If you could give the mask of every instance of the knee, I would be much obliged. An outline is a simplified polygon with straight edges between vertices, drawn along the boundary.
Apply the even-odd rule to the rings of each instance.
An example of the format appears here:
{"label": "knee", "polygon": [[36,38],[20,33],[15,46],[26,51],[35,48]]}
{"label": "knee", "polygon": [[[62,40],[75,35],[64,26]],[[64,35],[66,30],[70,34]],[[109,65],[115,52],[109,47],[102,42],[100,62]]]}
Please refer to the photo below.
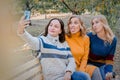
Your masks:
{"label": "knee", "polygon": [[90,80],[90,77],[87,73],[83,72],[77,72],[77,71],[73,73],[71,77],[72,80]]}

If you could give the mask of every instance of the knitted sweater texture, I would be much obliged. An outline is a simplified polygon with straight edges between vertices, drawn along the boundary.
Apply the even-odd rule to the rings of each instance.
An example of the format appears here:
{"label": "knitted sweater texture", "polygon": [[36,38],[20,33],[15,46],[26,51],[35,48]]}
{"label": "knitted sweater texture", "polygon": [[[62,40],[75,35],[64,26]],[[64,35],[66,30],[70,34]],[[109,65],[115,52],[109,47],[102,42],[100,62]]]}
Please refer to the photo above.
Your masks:
{"label": "knitted sweater texture", "polygon": [[39,50],[40,48],[40,52],[41,51],[39,55],[40,55],[39,57],[42,68],[43,76],[44,76],[44,80],[64,80],[64,76],[66,71],[69,71],[74,72],[75,70],[75,62],[70,51],[70,49],[66,42],[60,43],[59,41],[59,37],[57,36],[58,37],[53,37],[49,35],[45,36],[35,37],[31,36],[30,34],[25,31],[24,34],[20,35],[31,47],[31,48],[35,50]]}
{"label": "knitted sweater texture", "polygon": [[105,64],[112,64],[113,62],[113,58],[115,53],[117,40],[115,36],[111,44],[109,43],[105,43],[104,40],[100,39],[97,35],[92,35],[94,34],[90,33],[88,35],[90,38],[90,51],[89,58],[89,62],[99,67]]}
{"label": "knitted sweater texture", "polygon": [[79,31],[78,33],[72,34],[71,37],[66,36],[66,41],[68,42],[68,46],[69,45],[74,58],[75,58],[75,60],[77,67],[77,71],[85,71],[85,69],[87,64],[89,49],[89,37],[87,36],[83,36],[85,37],[80,36],[80,35]]}

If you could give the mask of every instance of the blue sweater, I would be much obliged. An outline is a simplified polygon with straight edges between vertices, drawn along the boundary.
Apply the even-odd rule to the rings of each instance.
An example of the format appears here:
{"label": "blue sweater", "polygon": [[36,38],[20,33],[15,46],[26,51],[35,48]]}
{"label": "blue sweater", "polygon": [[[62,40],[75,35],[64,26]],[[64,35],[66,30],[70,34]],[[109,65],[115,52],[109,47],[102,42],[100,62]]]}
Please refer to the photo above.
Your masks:
{"label": "blue sweater", "polygon": [[93,33],[88,33],[88,35],[90,39],[90,48],[89,59],[88,63],[90,63],[94,65],[99,67],[103,65],[105,65],[107,60],[109,61],[113,61],[113,59],[115,52],[117,40],[115,36],[111,44],[103,42],[105,41],[101,39],[96,35],[91,34]]}

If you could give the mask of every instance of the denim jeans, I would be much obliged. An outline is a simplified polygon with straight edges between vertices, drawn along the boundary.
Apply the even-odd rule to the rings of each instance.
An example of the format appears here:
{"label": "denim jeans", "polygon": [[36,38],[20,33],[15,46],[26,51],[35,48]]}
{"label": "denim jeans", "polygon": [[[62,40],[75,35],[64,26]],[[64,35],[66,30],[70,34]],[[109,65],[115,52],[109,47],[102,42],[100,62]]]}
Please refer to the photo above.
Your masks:
{"label": "denim jeans", "polygon": [[102,75],[103,80],[105,80],[105,76],[107,72],[112,72],[113,66],[111,65],[104,65],[100,67],[99,67],[101,75]]}
{"label": "denim jeans", "polygon": [[77,71],[73,73],[71,77],[71,80],[91,80],[89,74],[88,74],[84,72]]}

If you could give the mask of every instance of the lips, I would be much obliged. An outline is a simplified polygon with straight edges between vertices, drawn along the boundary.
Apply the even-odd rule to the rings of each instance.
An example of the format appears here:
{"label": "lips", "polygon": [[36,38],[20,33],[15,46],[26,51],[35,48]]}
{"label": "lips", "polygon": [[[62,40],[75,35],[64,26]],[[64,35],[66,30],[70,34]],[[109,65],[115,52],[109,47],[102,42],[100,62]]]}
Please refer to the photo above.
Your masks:
{"label": "lips", "polygon": [[73,32],[76,30],[73,28],[70,29],[72,33]]}
{"label": "lips", "polygon": [[56,32],[54,30],[50,30],[50,32]]}

